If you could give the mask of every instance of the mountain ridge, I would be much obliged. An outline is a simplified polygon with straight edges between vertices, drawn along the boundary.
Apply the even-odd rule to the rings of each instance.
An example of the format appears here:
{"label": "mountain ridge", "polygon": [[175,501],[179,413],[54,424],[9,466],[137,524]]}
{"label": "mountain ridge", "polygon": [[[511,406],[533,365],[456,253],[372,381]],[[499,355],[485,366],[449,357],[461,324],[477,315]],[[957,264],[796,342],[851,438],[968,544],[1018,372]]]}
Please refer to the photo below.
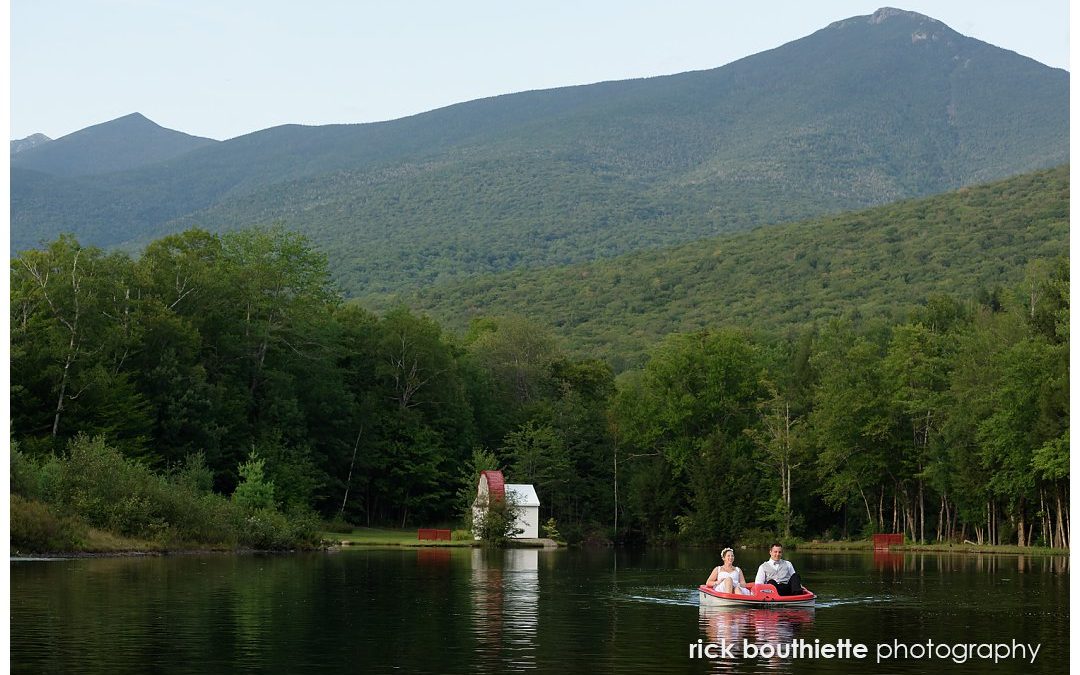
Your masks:
{"label": "mountain ridge", "polygon": [[12,166],[63,177],[76,177],[110,173],[143,167],[172,159],[198,148],[217,143],[212,139],[195,136],[163,127],[137,112],[84,128],[43,144],[36,145],[12,157]]}
{"label": "mountain ridge", "polygon": [[94,244],[132,246],[193,225],[222,230],[278,221],[305,234],[330,253],[335,277],[351,295],[390,291],[505,269],[558,265],[673,244],[715,234],[917,197],[1059,164],[1068,158],[1068,74],[942,27],[938,38],[912,39],[929,25],[924,19],[882,10],[877,24],[871,15],[838,22],[800,39],[710,70],[509,94],[466,102],[392,121],[315,127],[285,125],[224,141],[148,167],[102,176],[47,180],[12,170],[12,237],[15,250],[67,230]]}
{"label": "mountain ridge", "polygon": [[18,153],[52,141],[53,139],[41,133],[35,133],[21,139],[14,139],[10,141],[10,154],[13,156]]}

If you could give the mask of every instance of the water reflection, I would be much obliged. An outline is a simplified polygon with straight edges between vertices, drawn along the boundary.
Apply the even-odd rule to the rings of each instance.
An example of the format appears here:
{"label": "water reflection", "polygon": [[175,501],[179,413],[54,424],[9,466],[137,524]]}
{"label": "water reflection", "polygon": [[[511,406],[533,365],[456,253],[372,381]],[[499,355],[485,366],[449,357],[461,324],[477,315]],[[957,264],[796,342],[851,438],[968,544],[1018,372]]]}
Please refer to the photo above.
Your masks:
{"label": "water reflection", "polygon": [[539,551],[530,549],[515,549],[494,552],[474,549],[472,553],[471,583],[473,632],[477,641],[477,654],[483,664],[494,670],[503,670],[508,665],[514,669],[536,669],[536,643],[539,615]]}
{"label": "water reflection", "polygon": [[871,553],[839,554],[792,553],[793,562],[819,597],[816,608],[697,608],[695,586],[714,561],[714,551],[627,550],[493,551],[459,549],[354,549],[339,553],[274,556],[185,556],[145,559],[106,559],[11,563],[11,669],[15,672],[150,672],[173,673],[263,672],[366,672],[495,673],[529,670],[560,674],[575,672],[779,672],[816,673],[915,672],[984,673],[987,664],[893,662],[889,664],[817,659],[688,659],[687,645],[725,640],[758,645],[820,640],[823,645],[846,639],[869,645],[886,642],[1007,643],[1014,639],[1043,646],[1034,665],[1016,658],[992,666],[994,674],[1060,673],[1068,666],[1069,560],[1064,556],[978,556],[965,553],[902,553],[903,559],[874,559]]}
{"label": "water reflection", "polygon": [[[873,569],[878,572],[890,573],[894,576],[924,576],[931,571],[936,575],[953,572],[970,571],[980,574],[992,576],[1012,573],[1066,575],[1070,570],[1070,557],[1020,554],[974,553],[966,551],[946,552],[901,552],[881,550],[874,550],[872,554]],[[836,560],[837,557],[812,556],[823,561]]]}
{"label": "water reflection", "polygon": [[445,569],[450,566],[451,558],[451,550],[447,548],[437,547],[417,549],[417,563],[418,567],[428,567],[432,568]]}
{"label": "water reflection", "polygon": [[[779,608],[757,607],[721,607],[700,605],[699,610],[699,622],[707,643],[735,645],[731,651],[736,659],[713,659],[714,672],[734,672],[736,664],[743,659],[743,642],[760,646],[789,644],[813,625],[815,614],[814,607],[789,607]],[[766,669],[777,669],[783,664],[790,663],[791,659],[774,658],[758,658],[754,661]]]}
{"label": "water reflection", "polygon": [[904,554],[885,550],[875,549],[873,552],[873,565],[876,570],[897,572],[902,571],[904,563]]}

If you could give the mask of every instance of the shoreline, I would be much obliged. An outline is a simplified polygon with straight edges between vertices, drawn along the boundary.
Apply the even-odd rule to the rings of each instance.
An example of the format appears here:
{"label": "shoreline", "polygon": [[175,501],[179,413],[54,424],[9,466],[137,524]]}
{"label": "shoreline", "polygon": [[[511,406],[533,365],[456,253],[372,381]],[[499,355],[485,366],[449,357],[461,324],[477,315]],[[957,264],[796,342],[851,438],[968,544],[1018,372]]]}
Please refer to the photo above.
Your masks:
{"label": "shoreline", "polygon": [[[324,543],[332,544],[336,548],[365,547],[412,548],[484,548],[483,542],[474,540],[414,540],[410,541],[404,540],[395,541],[383,540],[343,539],[324,539]],[[567,544],[561,544],[550,539],[538,539],[510,540],[500,548],[511,549],[535,549],[566,548]]]}
{"label": "shoreline", "polygon": [[[391,548],[395,549],[416,548],[483,548],[483,543],[471,541],[431,541],[427,540],[399,541],[326,538],[321,545],[308,549],[265,550],[240,548],[216,548],[206,547],[159,549],[124,549],[96,551],[9,552],[10,561],[34,561],[106,558],[126,558],[211,555],[276,555],[318,552],[336,552],[349,548]],[[1019,547],[1012,545],[932,544],[908,544],[891,546],[887,549],[874,549],[871,542],[860,541],[842,542],[813,542],[789,545],[790,550],[814,553],[879,553],[893,554],[916,553],[949,553],[967,555],[995,554],[1000,555],[1070,556],[1070,550],[1041,547]],[[560,544],[553,541],[541,539],[510,543],[505,549],[550,549],[567,548],[567,544]]]}
{"label": "shoreline", "polygon": [[834,542],[809,542],[789,545],[788,548],[798,551],[817,552],[917,553],[922,552],[945,553],[1059,556],[1070,556],[1070,549],[1064,549],[1044,547],[1020,547],[1015,545],[963,544],[938,543],[930,544],[911,544],[893,545],[886,548],[875,549],[870,541],[838,541]]}
{"label": "shoreline", "polygon": [[322,551],[329,550],[330,547],[318,547],[311,549],[263,550],[242,548],[234,549],[193,548],[189,549],[168,549],[158,550],[124,549],[112,551],[64,551],[21,553],[23,552],[10,552],[9,561],[37,561],[108,558],[150,558],[180,556],[219,555],[271,555]]}
{"label": "shoreline", "polygon": [[[272,555],[317,552],[335,552],[348,548],[464,548],[475,549],[484,547],[482,542],[471,540],[426,540],[408,539],[394,535],[393,531],[370,532],[351,535],[323,532],[319,544],[311,548],[270,550],[199,545],[173,548],[156,548],[149,543],[145,546],[135,546],[100,549],[40,552],[11,550],[8,557],[12,561],[38,561],[71,559],[163,557],[175,556],[216,555]],[[504,549],[548,549],[565,548],[567,544],[560,544],[550,539],[529,539],[525,540],[511,540]]]}

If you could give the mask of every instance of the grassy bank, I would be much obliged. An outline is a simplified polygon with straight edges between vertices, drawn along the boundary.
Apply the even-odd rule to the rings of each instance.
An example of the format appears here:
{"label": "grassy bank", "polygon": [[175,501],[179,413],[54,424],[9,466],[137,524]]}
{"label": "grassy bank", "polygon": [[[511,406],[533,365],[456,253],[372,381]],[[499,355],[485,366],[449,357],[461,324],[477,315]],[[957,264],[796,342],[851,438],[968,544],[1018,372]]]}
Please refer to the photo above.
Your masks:
{"label": "grassy bank", "polygon": [[417,529],[394,529],[363,527],[358,527],[347,533],[337,532],[321,532],[320,535],[324,543],[330,543],[348,546],[389,546],[412,547],[473,547],[481,544],[471,538],[457,538],[451,541],[439,540],[419,540]]}
{"label": "grassy bank", "polygon": [[[466,548],[483,546],[481,542],[474,539],[466,530],[453,530],[453,540],[419,540],[417,529],[398,529],[358,527],[348,532],[334,532],[326,531],[320,533],[323,543],[347,546],[380,546],[403,547],[455,547]],[[509,548],[529,548],[544,547],[538,540],[511,540],[504,545]]]}
{"label": "grassy bank", "polygon": [[[102,440],[78,436],[63,455],[28,456],[15,447],[11,454],[10,545],[14,555],[161,552],[199,550],[288,550],[318,547],[318,518],[310,511],[295,510],[281,511],[272,499],[272,485],[261,485],[263,499],[228,497],[212,491],[210,473],[199,455],[190,456],[183,466],[162,475],[128,458]],[[251,484],[242,481],[236,495]]]}
{"label": "grassy bank", "polygon": [[[19,495],[10,495],[11,524],[10,551],[12,557],[76,557],[177,554],[181,553],[274,551],[318,548],[317,538],[296,539],[296,534],[287,527],[283,534],[277,524],[264,523],[246,535],[235,531],[219,532],[215,538],[202,540],[185,538],[174,528],[167,528],[150,537],[130,535],[92,525],[80,515],[61,511],[55,507],[35,499],[27,499]],[[259,514],[248,518],[247,524],[263,519]]]}
{"label": "grassy bank", "polygon": [[[1033,547],[1021,547],[1014,545],[990,545],[943,543],[931,544],[907,544],[890,546],[888,550],[892,552],[934,552],[992,554],[1055,555],[1069,555],[1069,549],[1032,546]],[[789,545],[790,549],[809,552],[826,551],[853,551],[870,552],[874,550],[872,542],[865,540],[852,541],[802,542]]]}
{"label": "grassy bank", "polygon": [[127,537],[111,532],[86,526],[75,530],[75,541],[65,546],[55,547],[38,547],[28,548],[24,545],[20,548],[13,545],[10,553],[13,558],[28,557],[56,557],[63,558],[72,557],[153,556],[177,554],[243,552],[254,551],[233,545],[191,542],[169,544],[158,541]]}

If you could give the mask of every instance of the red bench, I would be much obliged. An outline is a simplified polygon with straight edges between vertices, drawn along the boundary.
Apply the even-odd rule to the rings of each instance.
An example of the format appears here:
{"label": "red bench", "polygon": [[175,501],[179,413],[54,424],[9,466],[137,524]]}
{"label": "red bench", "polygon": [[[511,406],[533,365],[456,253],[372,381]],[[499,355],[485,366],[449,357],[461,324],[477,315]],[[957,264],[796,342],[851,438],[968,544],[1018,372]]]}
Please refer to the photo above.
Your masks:
{"label": "red bench", "polygon": [[904,541],[904,535],[901,533],[892,533],[890,534],[876,534],[872,535],[874,549],[887,549],[891,546],[896,545],[903,545]]}
{"label": "red bench", "polygon": [[418,530],[418,540],[440,540],[451,541],[451,531],[448,529],[438,529],[422,528]]}

